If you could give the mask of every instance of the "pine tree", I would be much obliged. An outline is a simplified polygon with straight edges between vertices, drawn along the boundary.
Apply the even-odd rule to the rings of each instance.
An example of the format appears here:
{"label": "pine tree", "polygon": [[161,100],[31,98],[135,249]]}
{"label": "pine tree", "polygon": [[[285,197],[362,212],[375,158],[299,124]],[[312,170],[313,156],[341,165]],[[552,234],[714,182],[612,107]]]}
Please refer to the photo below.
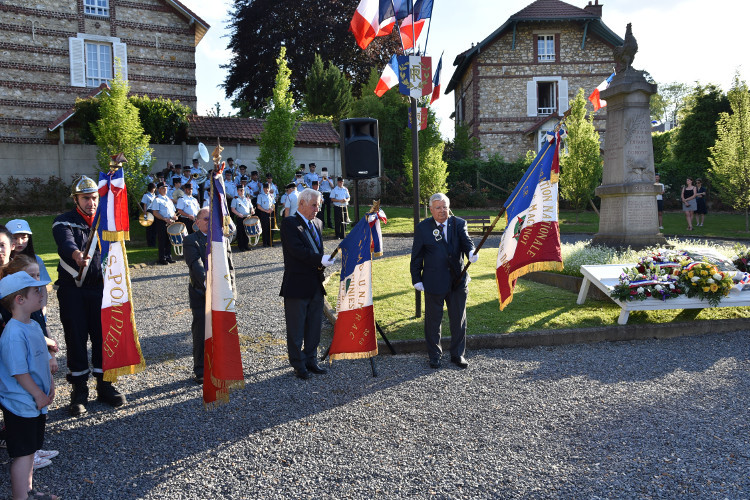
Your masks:
{"label": "pine tree", "polygon": [[259,139],[259,154],[256,162],[264,172],[270,172],[274,178],[283,183],[294,176],[296,165],[292,153],[298,128],[294,106],[294,98],[289,90],[291,73],[286,61],[286,48],[282,46],[279,55],[276,60],[278,69],[272,98],[268,101],[268,107],[271,109],[266,119],[264,128]]}
{"label": "pine tree", "polygon": [[561,196],[569,202],[576,211],[576,223],[580,211],[584,210],[594,196],[594,190],[600,183],[603,167],[600,152],[600,142],[599,135],[593,127],[593,115],[586,116],[586,102],[583,89],[579,89],[571,108],[571,112],[565,123],[567,128],[568,136],[566,143],[566,151],[561,151],[560,158],[560,181],[559,186]]}
{"label": "pine tree", "polygon": [[329,61],[327,66],[324,70],[322,58],[316,53],[314,61],[307,75],[305,82],[305,92],[304,101],[309,115],[328,116],[336,123],[347,116],[351,109],[353,101],[350,84],[340,70]]}
{"label": "pine tree", "polygon": [[733,85],[727,96],[730,104],[731,113],[722,112],[717,123],[717,139],[714,146],[709,148],[711,154],[709,158],[711,179],[721,199],[738,210],[744,210],[746,218],[746,231],[750,232],[750,96],[747,83],[739,80],[739,74],[736,74]]}
{"label": "pine tree", "polygon": [[150,172],[153,159],[153,150],[149,145],[150,136],[144,134],[137,108],[128,100],[129,84],[122,76],[120,59],[115,58],[115,78],[110,84],[110,89],[102,93],[100,100],[100,119],[90,125],[98,148],[97,155],[98,169],[103,172],[109,171],[109,164],[112,156],[122,152],[127,160],[123,168],[131,208],[136,208],[142,194],[146,189],[146,177]]}

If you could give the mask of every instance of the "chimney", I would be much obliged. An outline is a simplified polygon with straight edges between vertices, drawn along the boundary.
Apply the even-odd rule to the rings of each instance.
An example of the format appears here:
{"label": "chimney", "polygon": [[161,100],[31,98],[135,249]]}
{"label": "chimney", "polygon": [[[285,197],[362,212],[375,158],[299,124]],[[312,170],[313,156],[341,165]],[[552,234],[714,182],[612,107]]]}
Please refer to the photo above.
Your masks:
{"label": "chimney", "polygon": [[584,11],[585,10],[601,18],[602,14],[602,6],[603,5],[599,4],[599,0],[594,0],[594,1],[593,5],[591,1],[589,1],[587,6],[584,7]]}

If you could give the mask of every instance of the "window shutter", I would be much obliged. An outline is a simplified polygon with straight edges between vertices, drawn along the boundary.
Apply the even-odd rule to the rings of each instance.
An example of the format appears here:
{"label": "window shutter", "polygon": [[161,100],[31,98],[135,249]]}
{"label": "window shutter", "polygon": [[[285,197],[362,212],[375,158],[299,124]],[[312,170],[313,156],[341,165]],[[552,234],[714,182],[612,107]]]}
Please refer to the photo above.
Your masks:
{"label": "window shutter", "polygon": [[527,82],[527,116],[538,116],[537,99],[537,86],[536,82],[532,80]]}
{"label": "window shutter", "polygon": [[562,115],[569,108],[568,85],[568,80],[562,80],[559,82],[558,89],[559,94],[558,101],[559,103],[558,114]]}
{"label": "window shutter", "polygon": [[84,49],[84,40],[81,38],[69,37],[69,48],[70,68],[71,86],[80,87],[86,87],[85,74]]}
{"label": "window shutter", "polygon": [[[113,52],[115,58],[119,58],[121,63],[122,69],[122,76],[124,80],[128,80],[127,61],[127,48],[125,43],[113,42]],[[113,75],[114,77],[114,70]],[[114,66],[114,60],[113,63]]]}

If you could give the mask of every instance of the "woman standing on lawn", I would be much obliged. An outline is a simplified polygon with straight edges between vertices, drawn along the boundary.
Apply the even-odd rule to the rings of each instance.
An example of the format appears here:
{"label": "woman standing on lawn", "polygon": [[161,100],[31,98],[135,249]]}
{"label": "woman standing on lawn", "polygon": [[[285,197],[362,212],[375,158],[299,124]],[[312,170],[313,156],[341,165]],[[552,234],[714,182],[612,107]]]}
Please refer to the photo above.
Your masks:
{"label": "woman standing on lawn", "polygon": [[694,188],[692,178],[688,177],[686,180],[687,185],[682,187],[681,198],[683,205],[683,210],[685,213],[688,226],[687,230],[692,231],[693,229],[693,215],[697,208],[697,204],[696,200],[697,194],[695,187]]}
{"label": "woman standing on lawn", "polygon": [[698,178],[696,181],[696,193],[697,197],[696,200],[697,204],[696,217],[696,225],[700,227],[704,225],[705,216],[707,213],[707,209],[706,202],[705,198],[707,190],[702,184],[702,179]]}

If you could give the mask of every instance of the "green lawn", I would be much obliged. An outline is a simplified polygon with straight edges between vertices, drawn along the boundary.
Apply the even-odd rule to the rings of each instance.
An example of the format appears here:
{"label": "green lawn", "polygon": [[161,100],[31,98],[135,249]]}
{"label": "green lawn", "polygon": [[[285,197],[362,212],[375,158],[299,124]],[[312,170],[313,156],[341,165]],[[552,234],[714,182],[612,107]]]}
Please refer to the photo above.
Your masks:
{"label": "green lawn", "polygon": [[[495,272],[496,248],[481,249],[479,261],[471,266],[469,272],[472,277],[467,304],[468,332],[472,334],[486,334],[551,329],[592,327],[606,325],[616,326],[621,309],[612,302],[587,300],[585,304],[580,306],[576,304],[577,294],[553,287],[522,280],[518,280],[513,300],[503,311],[499,310]],[[373,287],[375,318],[390,339],[423,339],[423,318],[415,318],[415,294],[409,272],[409,256],[377,259],[373,264]],[[664,323],[676,320],[750,318],[750,307],[738,308],[721,308],[698,310],[672,310],[645,312],[631,312],[628,323]],[[327,283],[328,300],[335,307],[340,277],[336,272]],[[443,319],[443,330],[449,332],[447,313]]]}

